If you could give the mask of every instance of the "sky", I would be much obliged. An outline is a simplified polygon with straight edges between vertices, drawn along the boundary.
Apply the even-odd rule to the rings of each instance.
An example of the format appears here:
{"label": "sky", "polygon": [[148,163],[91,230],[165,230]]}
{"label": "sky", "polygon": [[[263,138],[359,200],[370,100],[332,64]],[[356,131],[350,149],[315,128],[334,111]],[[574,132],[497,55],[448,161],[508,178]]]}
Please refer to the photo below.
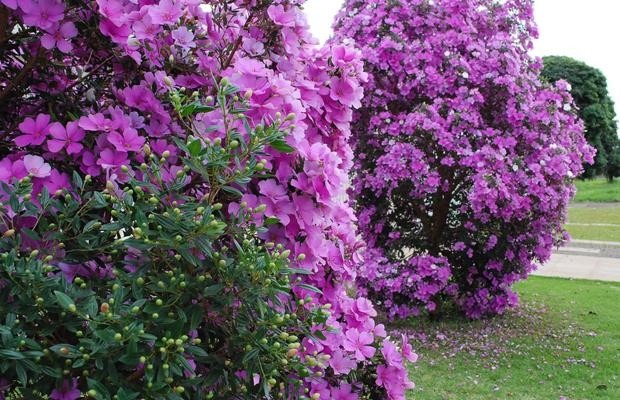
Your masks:
{"label": "sky", "polygon": [[[535,0],[535,16],[539,29],[539,39],[535,41],[534,55],[540,56],[551,55],[561,55],[575,58],[601,70],[607,78],[609,91],[616,108],[617,120],[620,114],[620,0]],[[305,8],[313,34],[322,41],[330,37],[333,18],[342,4],[342,0],[306,0]]]}

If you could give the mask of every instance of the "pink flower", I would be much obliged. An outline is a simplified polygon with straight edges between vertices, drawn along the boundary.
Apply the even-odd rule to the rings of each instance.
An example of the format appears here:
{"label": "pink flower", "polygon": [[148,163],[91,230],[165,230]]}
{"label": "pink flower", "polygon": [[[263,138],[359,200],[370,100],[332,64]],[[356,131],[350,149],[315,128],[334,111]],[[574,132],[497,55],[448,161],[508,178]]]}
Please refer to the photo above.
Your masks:
{"label": "pink flower", "polygon": [[38,192],[44,187],[48,189],[48,193],[54,193],[60,189],[66,189],[70,187],[70,182],[67,174],[61,173],[54,169],[52,169],[50,175],[43,180],[39,180],[35,182],[34,188],[34,192]]}
{"label": "pink flower", "polygon": [[124,18],[126,15],[122,2],[118,0],[96,0],[97,4],[99,7],[99,13],[113,22],[118,26],[122,25],[124,22]]}
{"label": "pink flower", "polygon": [[49,131],[50,116],[46,114],[38,114],[36,119],[26,118],[19,126],[20,131],[25,134],[19,136],[14,139],[16,146],[23,147],[31,145],[40,145],[44,142]]}
{"label": "pink flower", "polygon": [[285,189],[280,185],[273,179],[270,179],[259,182],[259,192],[270,200],[276,202],[284,200],[288,200],[288,196]]}
{"label": "pink flower", "polygon": [[402,356],[395,345],[387,338],[383,342],[383,346],[381,352],[384,358],[387,365],[398,365],[402,364]]}
{"label": "pink flower", "polygon": [[67,124],[66,129],[61,123],[56,122],[51,125],[49,130],[51,135],[54,139],[49,139],[47,142],[48,147],[51,152],[56,153],[60,151],[65,147],[67,154],[73,154],[78,153],[82,150],[83,146],[80,142],[84,137],[85,133],[78,125],[78,121],[72,121]]}
{"label": "pink flower", "polygon": [[41,39],[41,43],[44,48],[49,49],[56,47],[63,53],[69,53],[74,48],[68,39],[75,37],[78,33],[78,32],[73,22],[66,22],[59,26],[57,26],[51,31],[43,35]]}
{"label": "pink flower", "polygon": [[101,32],[105,35],[110,37],[112,41],[118,44],[126,44],[128,38],[131,33],[131,30],[129,26],[124,24],[118,25],[113,21],[109,19],[103,18],[99,24],[99,28]]}
{"label": "pink flower", "polygon": [[418,358],[418,354],[414,353],[411,345],[409,342],[407,335],[403,334],[402,335],[401,340],[402,338],[401,349],[402,355],[410,362],[416,362]]}
{"label": "pink flower", "polygon": [[0,0],[0,3],[4,4],[7,7],[13,10],[15,10],[17,7],[17,0]]}
{"label": "pink flower", "polygon": [[188,49],[191,48],[196,47],[196,43],[194,41],[194,34],[190,31],[184,26],[182,26],[172,31],[172,36],[174,40],[176,45],[184,49]]}
{"label": "pink flower", "polygon": [[376,317],[377,313],[371,301],[365,298],[361,297],[356,299],[353,305],[351,310],[360,322],[362,322],[370,317]]}
{"label": "pink flower", "polygon": [[336,46],[332,49],[332,60],[335,65],[341,67],[348,65],[356,60],[359,55],[355,50],[349,47],[340,45]]}
{"label": "pink flower", "polygon": [[330,92],[330,97],[335,100],[346,106],[351,106],[355,108],[361,107],[361,99],[364,91],[359,86],[355,85],[352,81],[346,78],[333,77],[330,82],[331,91]]}
{"label": "pink flower", "polygon": [[373,335],[367,332],[360,332],[357,328],[353,328],[346,331],[343,347],[347,350],[355,353],[355,356],[358,361],[363,361],[368,358],[371,358],[375,353],[376,349],[372,346],[369,345],[374,342]]}
{"label": "pink flower", "polygon": [[64,3],[57,0],[40,0],[36,1],[30,0],[21,0],[19,4],[24,13],[23,18],[24,21],[27,25],[36,26],[42,29],[47,29],[52,27],[56,23],[62,20],[64,16]]}
{"label": "pink flower", "polygon": [[43,178],[49,176],[51,172],[51,167],[49,164],[45,163],[43,158],[39,156],[31,155],[25,155],[23,159],[24,166],[29,174],[35,177],[39,178]]}
{"label": "pink flower", "polygon": [[402,367],[388,366],[381,365],[377,367],[377,377],[375,383],[380,386],[384,387],[388,393],[389,399],[404,399],[404,390],[413,388],[414,386],[412,382],[408,379],[406,370]]}
{"label": "pink flower", "polygon": [[105,169],[116,168],[126,165],[127,161],[127,153],[114,150],[107,148],[101,151],[99,158],[96,163]]}
{"label": "pink flower", "polygon": [[12,164],[11,160],[7,157],[0,160],[0,182],[10,182],[10,181],[12,177]]}
{"label": "pink flower", "polygon": [[132,27],[135,35],[137,39],[141,40],[150,39],[154,37],[161,31],[161,27],[157,24],[153,24],[151,17],[147,14],[140,20],[135,22]]}
{"label": "pink flower", "polygon": [[292,8],[286,12],[283,5],[271,5],[267,10],[268,15],[274,23],[281,26],[294,27],[296,18],[294,9]]}
{"label": "pink flower", "polygon": [[8,183],[14,178],[19,180],[28,175],[22,160],[17,160],[13,162],[7,157],[0,161],[0,182],[4,182]]}
{"label": "pink flower", "polygon": [[123,130],[122,136],[119,132],[114,131],[110,133],[107,138],[109,143],[115,146],[116,150],[123,152],[133,151],[135,152],[140,150],[146,141],[143,137],[139,136],[136,130],[131,128],[127,128]]}
{"label": "pink flower", "polygon": [[101,113],[91,114],[81,117],[79,121],[79,126],[83,129],[89,131],[93,131],[110,132],[112,129],[112,121],[108,119]]}
{"label": "pink flower", "polygon": [[352,391],[352,385],[347,383],[343,383],[337,388],[332,388],[330,400],[358,400],[358,395]]}
{"label": "pink flower", "polygon": [[159,4],[155,6],[151,6],[149,10],[149,14],[154,24],[165,25],[174,25],[179,19],[183,14],[181,6],[179,3],[172,0],[161,0]]}
{"label": "pink flower", "polygon": [[345,356],[342,351],[336,350],[331,356],[329,363],[333,370],[335,375],[347,374],[357,366],[357,362],[350,358]]}

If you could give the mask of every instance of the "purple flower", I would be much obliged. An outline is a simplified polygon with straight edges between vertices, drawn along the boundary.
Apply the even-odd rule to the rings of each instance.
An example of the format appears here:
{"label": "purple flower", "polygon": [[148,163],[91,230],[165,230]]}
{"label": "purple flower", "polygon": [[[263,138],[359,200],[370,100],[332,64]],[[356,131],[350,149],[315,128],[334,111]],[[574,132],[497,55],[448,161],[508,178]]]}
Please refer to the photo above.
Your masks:
{"label": "purple flower", "polygon": [[61,1],[55,0],[20,0],[19,5],[24,13],[23,17],[24,23],[44,29],[50,28],[56,23],[62,20],[64,16],[64,5]]}
{"label": "purple flower", "polygon": [[172,36],[174,40],[176,45],[184,49],[189,49],[197,46],[194,40],[194,34],[190,31],[184,26],[182,26],[172,31]]}
{"label": "purple flower", "polygon": [[357,366],[357,362],[354,360],[348,357],[341,351],[337,350],[332,354],[330,359],[329,364],[333,370],[336,375],[347,374]]}
{"label": "purple flower", "polygon": [[116,150],[122,152],[136,151],[140,151],[146,140],[143,137],[139,136],[136,130],[131,128],[124,129],[122,134],[116,131],[110,133],[107,138],[109,143],[115,146]]}
{"label": "purple flower", "polygon": [[48,139],[47,144],[50,151],[56,153],[60,151],[65,147],[67,154],[73,154],[78,153],[82,150],[83,146],[80,142],[84,137],[85,133],[78,125],[77,121],[72,121],[67,124],[66,128],[59,123],[54,123],[50,126],[49,131],[53,139]]}
{"label": "purple flower", "polygon": [[183,14],[182,8],[180,3],[172,0],[161,0],[158,5],[151,6],[149,10],[149,15],[151,19],[154,24],[163,25],[172,25],[176,24],[179,19]]}
{"label": "purple flower", "polygon": [[127,164],[127,153],[113,150],[108,148],[101,151],[100,156],[97,161],[97,164],[101,166],[103,169],[107,169],[118,168],[122,166]]}
{"label": "purple flower", "polygon": [[70,381],[64,380],[61,389],[54,389],[51,393],[49,397],[52,400],[78,400],[81,396],[81,391],[77,388],[78,382],[76,378],[74,378]]}
{"label": "purple flower", "polygon": [[74,48],[68,39],[75,37],[78,32],[73,22],[67,22],[57,26],[52,30],[42,36],[41,41],[42,46],[48,49],[56,47],[63,53],[69,53]]}
{"label": "purple flower", "polygon": [[375,354],[376,348],[370,345],[374,342],[373,335],[367,332],[360,332],[357,328],[353,328],[346,331],[345,336],[345,340],[343,346],[345,349],[354,353],[356,360],[363,361],[368,358],[371,358]]}
{"label": "purple flower", "polygon": [[35,120],[29,117],[19,124],[19,128],[23,135],[18,136],[14,139],[16,146],[23,147],[33,145],[41,145],[45,140],[49,132],[49,128],[50,116],[46,114],[38,114]]}
{"label": "purple flower", "polygon": [[45,162],[43,158],[39,156],[33,155],[25,155],[23,159],[24,166],[27,172],[31,175],[38,178],[45,178],[51,174],[51,166]]}
{"label": "purple flower", "polygon": [[267,12],[272,21],[281,26],[294,27],[296,18],[295,11],[294,7],[286,11],[283,5],[271,5],[267,10]]}

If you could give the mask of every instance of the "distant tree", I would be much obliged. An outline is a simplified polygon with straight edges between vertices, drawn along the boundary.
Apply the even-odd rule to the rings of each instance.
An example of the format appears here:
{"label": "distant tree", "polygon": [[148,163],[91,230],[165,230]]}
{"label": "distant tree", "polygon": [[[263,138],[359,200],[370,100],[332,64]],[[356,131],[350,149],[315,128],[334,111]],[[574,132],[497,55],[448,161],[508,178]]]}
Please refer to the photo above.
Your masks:
{"label": "distant tree", "polygon": [[578,107],[580,117],[584,120],[586,129],[586,137],[589,143],[598,150],[594,164],[590,166],[586,165],[583,177],[589,178],[603,174],[611,181],[615,177],[620,176],[620,141],[613,102],[608,94],[606,78],[601,71],[582,62],[569,57],[559,56],[549,56],[543,58],[544,66],[542,74],[544,78],[551,82],[563,79],[569,82],[572,87],[571,92]]}

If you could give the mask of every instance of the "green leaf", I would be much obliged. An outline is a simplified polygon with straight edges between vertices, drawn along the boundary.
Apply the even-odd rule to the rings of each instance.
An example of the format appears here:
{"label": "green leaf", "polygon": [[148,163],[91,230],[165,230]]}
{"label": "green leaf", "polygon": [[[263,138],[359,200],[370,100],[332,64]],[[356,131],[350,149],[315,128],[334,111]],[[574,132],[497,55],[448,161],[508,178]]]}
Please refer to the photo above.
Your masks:
{"label": "green leaf", "polygon": [[322,291],[319,289],[313,286],[307,284],[301,283],[299,284],[298,284],[295,286],[301,288],[317,293],[322,294]]}
{"label": "green leaf", "polygon": [[243,193],[239,190],[230,186],[222,186],[222,188],[221,189],[226,192],[234,195],[237,197],[242,197],[243,195]]}
{"label": "green leaf", "polygon": [[58,291],[54,291],[57,301],[61,307],[65,309],[66,310],[68,310],[71,305],[75,306],[74,302],[69,296],[64,293]]}
{"label": "green leaf", "polygon": [[264,226],[268,226],[278,224],[280,223],[280,220],[276,217],[271,216],[264,219]]}
{"label": "green leaf", "polygon": [[224,284],[215,284],[204,289],[203,294],[208,297],[212,297],[216,295],[224,288]]}
{"label": "green leaf", "polygon": [[253,349],[246,353],[244,357],[242,362],[245,364],[258,357],[258,355],[260,351],[258,348],[253,348]]}
{"label": "green leaf", "polygon": [[209,355],[208,354],[205,350],[200,347],[192,345],[186,345],[185,348],[186,352],[193,355],[197,357],[206,357]]}
{"label": "green leaf", "polygon": [[27,373],[26,371],[21,364],[20,365],[19,363],[15,365],[15,370],[18,377],[21,383],[24,387],[26,387],[28,383]]}
{"label": "green leaf", "polygon": [[199,113],[203,113],[213,111],[214,107],[204,105],[198,102],[194,102],[184,106],[179,110],[179,114],[184,117],[197,114]]}
{"label": "green leaf", "polygon": [[14,360],[21,360],[26,358],[25,355],[20,352],[14,350],[6,349],[0,349],[0,358],[2,358]]}
{"label": "green leaf", "polygon": [[128,391],[130,390],[124,388],[120,388],[116,394],[118,400],[133,400],[140,396],[139,392]]}
{"label": "green leaf", "polygon": [[197,328],[202,322],[204,317],[204,310],[202,307],[198,306],[192,306],[190,313],[190,325],[189,330],[193,330]]}
{"label": "green leaf", "polygon": [[83,181],[79,173],[75,170],[73,172],[73,181],[75,188],[81,189],[83,185]]}
{"label": "green leaf", "polygon": [[288,144],[283,140],[281,139],[277,139],[271,142],[270,141],[270,146],[276,150],[277,150],[284,153],[291,153],[295,151],[295,149]]}
{"label": "green leaf", "polygon": [[313,336],[321,340],[325,340],[326,338],[322,331],[321,330],[317,330],[313,332]]}
{"label": "green leaf", "polygon": [[199,155],[202,149],[202,145],[200,141],[198,139],[191,142],[187,145],[187,147],[191,156],[195,157]]}
{"label": "green leaf", "polygon": [[96,399],[103,399],[107,400],[110,399],[110,394],[106,387],[100,382],[97,380],[93,380],[95,379],[88,378],[87,381],[89,389],[93,389],[97,392]]}
{"label": "green leaf", "polygon": [[62,370],[58,368],[56,369],[53,368],[48,366],[41,366],[41,372],[46,375],[54,378],[58,378],[62,377]]}
{"label": "green leaf", "polygon": [[96,224],[100,222],[96,220],[91,220],[84,226],[83,231],[85,233],[91,231]]}
{"label": "green leaf", "polygon": [[103,208],[107,206],[107,202],[104,198],[102,194],[98,192],[94,192],[93,195],[93,208],[97,209],[99,208]]}

